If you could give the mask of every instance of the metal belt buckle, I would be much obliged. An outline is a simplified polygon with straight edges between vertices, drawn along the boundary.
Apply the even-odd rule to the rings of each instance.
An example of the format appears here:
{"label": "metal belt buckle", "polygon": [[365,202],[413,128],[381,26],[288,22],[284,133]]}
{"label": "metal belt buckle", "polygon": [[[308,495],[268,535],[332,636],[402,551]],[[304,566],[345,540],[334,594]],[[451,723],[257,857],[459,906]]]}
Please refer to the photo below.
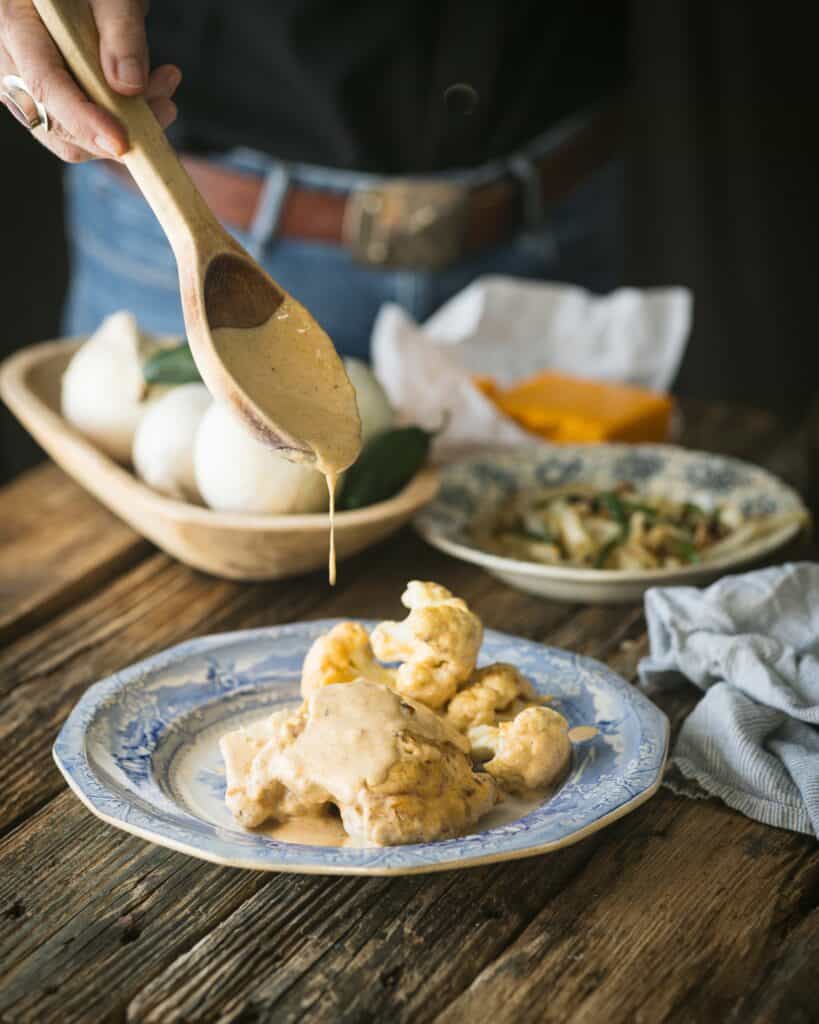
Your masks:
{"label": "metal belt buckle", "polygon": [[469,192],[467,188],[446,182],[394,181],[383,186],[351,193],[345,211],[343,233],[344,241],[356,260],[370,266],[386,269],[399,268],[422,270],[440,269],[454,263],[460,257],[467,221]]}

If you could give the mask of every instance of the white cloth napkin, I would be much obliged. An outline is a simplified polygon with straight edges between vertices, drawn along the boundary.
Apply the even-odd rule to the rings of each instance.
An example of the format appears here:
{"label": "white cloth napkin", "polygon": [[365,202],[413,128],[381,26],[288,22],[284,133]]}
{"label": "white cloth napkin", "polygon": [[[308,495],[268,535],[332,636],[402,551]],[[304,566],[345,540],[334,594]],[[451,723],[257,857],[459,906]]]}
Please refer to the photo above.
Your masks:
{"label": "white cloth napkin", "polygon": [[513,445],[533,438],[503,416],[472,382],[473,375],[490,375],[504,385],[549,368],[572,375],[631,383],[656,390],[668,390],[680,363],[691,325],[692,295],[682,287],[643,290],[623,288],[601,297],[577,287],[487,275],[471,283],[420,326],[395,303],[382,306],[372,332],[373,367],[401,419],[437,429],[448,411],[449,423],[436,442],[435,456],[448,459],[476,447]]}

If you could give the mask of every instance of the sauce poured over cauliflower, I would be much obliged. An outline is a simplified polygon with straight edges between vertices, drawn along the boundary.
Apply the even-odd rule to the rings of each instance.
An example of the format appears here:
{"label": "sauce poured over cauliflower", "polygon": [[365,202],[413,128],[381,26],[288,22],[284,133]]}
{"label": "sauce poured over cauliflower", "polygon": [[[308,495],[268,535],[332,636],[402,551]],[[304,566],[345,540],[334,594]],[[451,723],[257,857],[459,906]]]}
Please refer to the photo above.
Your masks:
{"label": "sauce poured over cauliflower", "polygon": [[365,842],[383,845],[428,841],[458,834],[498,802],[497,786],[491,775],[473,770],[465,739],[439,716],[382,685],[358,679],[345,685],[320,686],[296,712],[279,712],[250,730],[239,730],[222,737],[221,746],[226,765],[228,806],[239,822],[252,827],[271,819],[279,821],[309,812],[319,813],[331,804],[338,809],[347,834]]}
{"label": "sauce poured over cauliflower", "polygon": [[[227,773],[226,803],[238,822],[247,827],[324,814],[336,808],[348,837],[379,846],[428,841],[460,834],[498,803],[503,794],[541,788],[557,780],[569,764],[571,750],[566,719],[545,706],[532,685],[512,664],[498,663],[475,670],[483,635],[482,623],[465,602],[437,583],[411,581],[401,598],[409,613],[402,622],[381,622],[370,636],[361,622],[340,622],[314,641],[304,660],[301,683],[302,705],[223,736],[220,742]],[[395,669],[380,662],[399,662]]]}

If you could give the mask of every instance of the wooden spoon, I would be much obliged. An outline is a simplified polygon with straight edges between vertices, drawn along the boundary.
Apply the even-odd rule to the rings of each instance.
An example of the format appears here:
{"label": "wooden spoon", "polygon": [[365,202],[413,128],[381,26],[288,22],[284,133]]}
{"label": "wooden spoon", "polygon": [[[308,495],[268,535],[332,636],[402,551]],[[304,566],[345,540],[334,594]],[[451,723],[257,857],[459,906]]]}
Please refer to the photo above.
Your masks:
{"label": "wooden spoon", "polygon": [[[261,440],[297,460],[315,462],[329,479],[352,463],[360,450],[360,429],[355,394],[330,339],[307,311],[282,289],[218,223],[178,159],[143,98],[118,96],[106,83],[100,62],[98,33],[87,0],[33,0],[37,10],[75,78],[93,100],[116,116],[128,131],[130,147],[122,159],[156,215],[172,247],[177,264],[185,325],[191,350],[205,384],[215,397],[230,404]],[[274,336],[260,338],[261,325],[268,325]]]}

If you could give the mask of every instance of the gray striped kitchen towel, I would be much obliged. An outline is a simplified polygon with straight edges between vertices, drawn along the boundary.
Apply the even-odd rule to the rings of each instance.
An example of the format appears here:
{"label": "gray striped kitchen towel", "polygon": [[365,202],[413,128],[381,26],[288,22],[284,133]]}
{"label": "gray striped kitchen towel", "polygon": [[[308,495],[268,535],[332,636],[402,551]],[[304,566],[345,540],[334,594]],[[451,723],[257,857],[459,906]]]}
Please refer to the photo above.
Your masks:
{"label": "gray striped kitchen towel", "polygon": [[726,577],[705,589],[686,587],[655,588],[646,592],[645,603],[651,653],[639,663],[640,685],[648,691],[673,687],[687,679],[705,693],[683,724],[672,754],[672,763],[688,779],[737,810],[761,822],[819,836],[819,563],[797,563]]}

